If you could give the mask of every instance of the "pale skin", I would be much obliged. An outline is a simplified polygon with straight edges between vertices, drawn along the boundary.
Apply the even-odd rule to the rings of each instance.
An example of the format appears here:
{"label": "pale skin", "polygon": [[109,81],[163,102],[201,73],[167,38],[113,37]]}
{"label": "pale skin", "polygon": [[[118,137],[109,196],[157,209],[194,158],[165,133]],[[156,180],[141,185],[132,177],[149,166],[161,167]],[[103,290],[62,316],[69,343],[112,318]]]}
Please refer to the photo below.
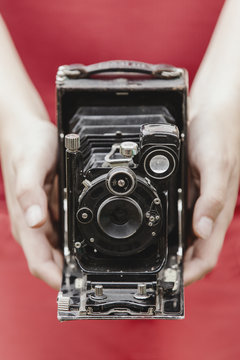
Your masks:
{"label": "pale skin", "polygon": [[[191,178],[190,184],[191,188],[190,194],[195,193],[192,224],[195,237],[193,244],[186,251],[184,261],[184,280],[185,286],[200,279],[213,269],[217,262],[227,230],[233,216],[238,191],[240,171],[240,50],[239,42],[240,28],[240,0],[227,0],[225,4],[207,51],[195,78],[190,94],[189,121],[189,159]],[[28,76],[18,55],[2,19],[0,17],[0,46],[1,50],[0,65],[0,151],[7,203],[11,222],[12,233],[23,249],[31,273],[56,289],[60,289],[63,257],[57,246],[58,242],[53,219],[56,212],[53,199],[53,182],[55,175],[57,144],[57,134],[55,126],[50,122],[47,112],[40,97]]]}

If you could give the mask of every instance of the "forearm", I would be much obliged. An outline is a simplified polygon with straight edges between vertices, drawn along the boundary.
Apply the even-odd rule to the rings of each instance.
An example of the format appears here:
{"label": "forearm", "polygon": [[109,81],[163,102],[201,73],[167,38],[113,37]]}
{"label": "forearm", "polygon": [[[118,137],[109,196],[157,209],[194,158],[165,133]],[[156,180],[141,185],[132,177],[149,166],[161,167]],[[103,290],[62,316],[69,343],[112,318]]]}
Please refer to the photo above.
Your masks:
{"label": "forearm", "polygon": [[[240,47],[239,43],[240,27],[240,0],[226,0],[226,1],[209,45],[194,82],[191,93],[194,98],[196,85],[205,89],[203,95],[204,98],[211,96],[211,99],[226,102],[226,94],[232,97],[236,100],[236,106],[239,106],[240,80]],[[199,106],[201,105],[198,101]]]}
{"label": "forearm", "polygon": [[0,144],[1,142],[1,138],[8,129],[12,129],[24,120],[25,121],[31,121],[32,118],[36,118],[44,120],[49,120],[47,112],[41,99],[37,91],[31,81],[23,65],[4,22],[0,15],[0,47],[1,51],[0,62],[0,77],[1,81],[0,86]]}

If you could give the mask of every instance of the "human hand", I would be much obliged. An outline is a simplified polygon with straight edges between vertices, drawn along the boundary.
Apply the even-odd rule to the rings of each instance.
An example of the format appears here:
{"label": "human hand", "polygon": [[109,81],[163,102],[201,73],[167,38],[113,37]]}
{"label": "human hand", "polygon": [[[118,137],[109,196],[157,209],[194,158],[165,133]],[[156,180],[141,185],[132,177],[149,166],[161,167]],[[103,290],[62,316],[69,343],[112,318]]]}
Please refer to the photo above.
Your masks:
{"label": "human hand", "polygon": [[22,247],[27,260],[30,272],[35,276],[41,279],[55,289],[59,289],[61,283],[63,259],[60,251],[58,248],[58,240],[54,225],[53,212],[56,212],[56,204],[50,208],[52,202],[57,150],[57,131],[55,126],[48,121],[31,118],[28,120],[25,118],[14,122],[15,128],[10,130],[6,125],[1,134],[1,154],[2,168],[5,186],[6,198],[10,217],[13,236]]}
{"label": "human hand", "polygon": [[192,180],[199,190],[199,195],[194,206],[193,217],[193,230],[196,237],[194,243],[187,249],[184,260],[184,283],[187,285],[201,278],[214,268],[224,241],[225,234],[233,216],[236,201],[238,192],[240,167],[240,113],[238,101],[235,97],[235,94],[225,92],[222,97],[220,91],[206,93],[206,82],[205,85],[205,90],[197,80],[191,94],[189,132],[189,161],[191,169]]}

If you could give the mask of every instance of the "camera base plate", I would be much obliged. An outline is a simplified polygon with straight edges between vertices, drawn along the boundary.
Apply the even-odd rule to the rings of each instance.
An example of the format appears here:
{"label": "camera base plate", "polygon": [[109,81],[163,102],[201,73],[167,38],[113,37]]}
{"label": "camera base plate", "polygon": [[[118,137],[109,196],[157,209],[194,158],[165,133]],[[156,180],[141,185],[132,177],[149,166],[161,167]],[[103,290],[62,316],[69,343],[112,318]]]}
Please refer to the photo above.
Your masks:
{"label": "camera base plate", "polygon": [[84,274],[76,265],[66,265],[61,290],[58,295],[58,319],[62,321],[84,319],[184,319],[184,301],[182,273],[182,264],[177,266],[171,258],[164,270],[158,273],[140,276],[139,274],[133,275],[125,274],[118,277],[114,276],[118,281],[112,281],[112,275],[105,276],[101,276],[101,282],[98,275]]}

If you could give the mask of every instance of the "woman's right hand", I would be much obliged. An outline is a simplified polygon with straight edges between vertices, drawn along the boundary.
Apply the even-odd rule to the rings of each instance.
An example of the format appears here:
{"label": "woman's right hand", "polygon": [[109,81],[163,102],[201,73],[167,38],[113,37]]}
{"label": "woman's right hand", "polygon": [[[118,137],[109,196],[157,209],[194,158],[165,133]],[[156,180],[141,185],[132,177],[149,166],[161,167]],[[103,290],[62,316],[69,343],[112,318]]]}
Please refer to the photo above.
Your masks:
{"label": "woman's right hand", "polygon": [[30,119],[24,118],[14,122],[16,127],[10,131],[9,127],[5,126],[1,131],[0,141],[2,170],[3,174],[7,204],[11,222],[11,226],[13,235],[22,248],[27,260],[30,272],[35,276],[43,280],[52,287],[56,289],[60,288],[62,274],[63,258],[62,254],[58,247],[58,241],[55,227],[54,214],[57,204],[52,204],[51,211],[49,206],[53,196],[53,188],[55,173],[57,150],[57,131],[55,126],[47,120],[30,118]]}

